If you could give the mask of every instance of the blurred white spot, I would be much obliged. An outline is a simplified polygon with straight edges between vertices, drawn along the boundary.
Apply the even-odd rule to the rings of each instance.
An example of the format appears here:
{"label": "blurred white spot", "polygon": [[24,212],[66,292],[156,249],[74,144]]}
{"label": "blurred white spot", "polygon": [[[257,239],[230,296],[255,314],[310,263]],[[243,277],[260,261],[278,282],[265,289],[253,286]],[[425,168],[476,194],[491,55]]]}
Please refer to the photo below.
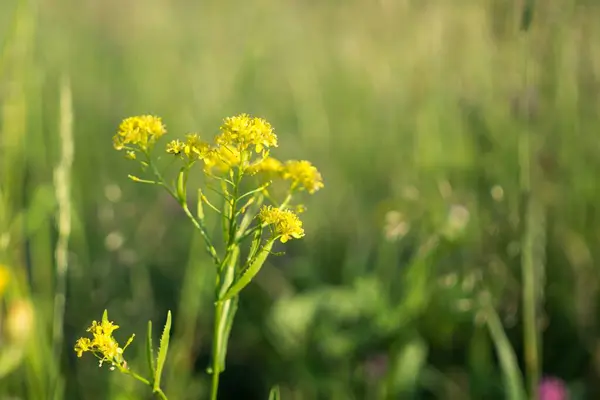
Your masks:
{"label": "blurred white spot", "polygon": [[438,182],[438,189],[442,197],[445,199],[449,198],[452,194],[452,187],[450,183],[446,180]]}
{"label": "blurred white spot", "polygon": [[459,299],[456,304],[456,308],[460,311],[465,312],[471,310],[473,307],[473,301],[469,299]]}
{"label": "blurred white spot", "polygon": [[10,234],[7,232],[5,232],[0,235],[0,249],[4,249],[8,248],[10,241]]}
{"label": "blurred white spot", "polygon": [[474,319],[474,324],[477,326],[481,326],[485,324],[486,320],[486,316],[484,312],[482,311],[480,311],[476,313]]}
{"label": "blurred white spot", "polygon": [[496,185],[492,187],[491,191],[491,195],[494,200],[498,201],[498,202],[503,200],[504,196],[504,192],[503,188],[499,185]]}
{"label": "blurred white spot", "polygon": [[472,273],[468,275],[463,279],[461,287],[463,291],[467,292],[471,292],[474,289],[476,281],[476,275]]}
{"label": "blurred white spot", "polygon": [[99,219],[101,223],[105,224],[113,221],[115,212],[114,213],[114,208],[110,205],[101,206],[98,212],[98,219]]}
{"label": "blurred white spot", "polygon": [[443,234],[447,237],[454,238],[462,234],[466,227],[470,219],[470,213],[468,209],[464,206],[460,205],[452,205],[449,211],[447,220],[446,225],[443,230]]}
{"label": "blurred white spot", "polygon": [[108,184],[110,185],[106,185],[104,189],[104,193],[107,199],[112,202],[117,202],[121,199],[122,195],[122,192],[119,186],[115,184]]}
{"label": "blurred white spot", "polygon": [[456,273],[451,273],[441,277],[439,282],[441,286],[447,287],[451,287],[455,286],[458,280],[458,277]]}
{"label": "blurred white spot", "polygon": [[402,192],[402,196],[406,199],[415,201],[419,199],[420,195],[419,191],[416,187],[412,186],[407,186],[403,188]]}
{"label": "blurred white spot", "polygon": [[119,261],[123,264],[128,265],[132,265],[138,262],[138,256],[136,251],[131,249],[124,249],[120,251],[119,256]]}
{"label": "blurred white spot", "polygon": [[384,235],[388,241],[394,241],[399,239],[406,235],[410,229],[410,225],[405,221],[402,213],[393,210],[388,212],[385,217]]}
{"label": "blurred white spot", "polygon": [[108,234],[105,239],[105,247],[110,251],[115,251],[119,249],[123,244],[124,243],[124,239],[123,235],[119,232],[115,231]]}

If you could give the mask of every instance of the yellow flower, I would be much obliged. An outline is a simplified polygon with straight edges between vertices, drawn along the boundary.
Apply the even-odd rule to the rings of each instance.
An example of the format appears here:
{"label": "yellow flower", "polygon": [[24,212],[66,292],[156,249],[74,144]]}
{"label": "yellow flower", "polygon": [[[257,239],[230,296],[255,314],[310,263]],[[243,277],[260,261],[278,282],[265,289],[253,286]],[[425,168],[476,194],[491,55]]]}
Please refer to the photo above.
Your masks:
{"label": "yellow flower", "polygon": [[111,336],[113,331],[114,331],[120,327],[109,321],[98,322],[94,320],[91,326],[86,331],[90,332],[95,335],[102,336]]}
{"label": "yellow flower", "polygon": [[258,217],[263,224],[271,225],[275,235],[279,236],[282,243],[286,243],[289,239],[294,238],[298,239],[304,236],[304,231],[302,227],[302,223],[296,214],[289,210],[283,210],[269,206],[263,206],[259,212]]}
{"label": "yellow flower", "polygon": [[279,173],[283,170],[283,164],[278,160],[272,157],[266,157],[249,167],[248,171],[250,174],[265,173],[271,175]]}
{"label": "yellow flower", "polygon": [[75,346],[75,350],[77,354],[78,357],[82,357],[83,353],[91,350],[92,344],[91,340],[88,338],[79,338],[76,343]]}
{"label": "yellow flower", "polygon": [[207,150],[202,158],[205,164],[205,171],[210,172],[214,167],[221,172],[227,172],[232,168],[241,164],[241,153],[236,149],[228,146],[222,145]]}
{"label": "yellow flower", "polygon": [[286,164],[283,171],[283,178],[292,181],[292,188],[298,188],[307,190],[311,194],[312,194],[324,186],[321,175],[317,169],[309,161],[301,160],[303,161],[289,160]]}
{"label": "yellow flower", "polygon": [[216,144],[234,147],[240,152],[247,150],[250,146],[254,146],[254,152],[259,153],[270,147],[277,147],[277,138],[270,123],[261,118],[252,117],[247,114],[239,114],[241,115],[226,118],[221,128],[221,132],[216,138]]}
{"label": "yellow flower", "polygon": [[119,150],[123,149],[126,145],[133,145],[138,146],[144,152],[157,141],[161,137],[166,133],[166,129],[162,122],[161,118],[150,115],[143,115],[141,116],[131,117],[123,120],[119,127],[119,131],[113,138],[115,149]]}
{"label": "yellow flower", "polygon": [[167,144],[166,148],[166,152],[170,154],[179,155],[184,151],[185,145],[183,142],[178,139],[174,140],[173,140]]}
{"label": "yellow flower", "polygon": [[[120,347],[112,333],[120,327],[109,321],[106,316],[101,322],[93,321],[91,326],[86,330],[92,334],[93,338],[79,338],[76,343],[74,349],[78,357],[82,356],[84,352],[92,352],[100,361],[100,365],[105,362],[109,362],[114,365],[125,365],[125,361],[122,356],[124,349]],[[125,347],[133,340],[133,335],[127,343]]]}
{"label": "yellow flower", "polygon": [[166,149],[167,153],[183,156],[187,157],[190,161],[194,161],[204,157],[208,154],[210,148],[208,143],[203,142],[198,134],[187,134],[185,143],[179,140],[174,140],[168,143]]}

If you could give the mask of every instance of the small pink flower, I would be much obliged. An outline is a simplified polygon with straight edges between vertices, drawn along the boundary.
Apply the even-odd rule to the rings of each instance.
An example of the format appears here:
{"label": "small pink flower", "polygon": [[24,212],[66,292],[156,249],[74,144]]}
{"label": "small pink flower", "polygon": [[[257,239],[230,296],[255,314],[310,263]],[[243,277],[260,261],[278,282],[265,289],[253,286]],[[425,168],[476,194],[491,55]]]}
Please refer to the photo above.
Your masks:
{"label": "small pink flower", "polygon": [[548,377],[542,379],[538,387],[538,400],[568,400],[568,392],[564,382],[560,379],[552,377]]}

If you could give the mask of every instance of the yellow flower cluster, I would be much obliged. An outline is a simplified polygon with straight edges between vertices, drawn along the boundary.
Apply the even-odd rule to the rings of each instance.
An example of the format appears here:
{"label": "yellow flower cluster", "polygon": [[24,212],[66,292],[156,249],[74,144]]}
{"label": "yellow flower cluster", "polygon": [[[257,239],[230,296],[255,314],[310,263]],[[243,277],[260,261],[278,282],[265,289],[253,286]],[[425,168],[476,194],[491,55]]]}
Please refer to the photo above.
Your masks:
{"label": "yellow flower cluster", "polygon": [[[291,190],[305,190],[311,194],[323,187],[322,174],[308,161],[288,160],[285,164],[269,155],[269,148],[278,146],[277,137],[270,123],[263,119],[245,114],[225,118],[213,145],[203,141],[198,134],[188,134],[184,140],[173,140],[166,145],[166,152],[186,159],[191,163],[200,160],[204,161],[204,171],[210,174],[214,168],[223,174],[235,167],[239,167],[251,175],[262,173],[268,179],[278,176],[291,182]],[[128,157],[134,159],[138,150],[146,151],[167,132],[160,118],[148,115],[126,118],[120,125],[119,131],[114,138],[115,147],[119,150],[126,148]],[[259,156],[252,156],[255,152]]]}
{"label": "yellow flower cluster", "polygon": [[[140,116],[132,117],[126,119],[120,124],[118,133],[113,138],[114,146],[116,150],[121,150],[128,145],[132,145],[137,146],[141,151],[146,151],[161,137],[166,133],[166,129],[162,122],[161,118],[150,115],[144,115]],[[131,158],[136,157],[130,153],[129,153]]]}
{"label": "yellow flower cluster", "polygon": [[266,157],[261,160],[248,168],[248,172],[253,175],[259,173],[263,173],[271,175],[280,173],[283,169],[283,164],[278,160],[272,157]]}
{"label": "yellow flower cluster", "polygon": [[259,212],[258,217],[263,224],[271,225],[273,227],[275,235],[279,236],[282,243],[286,243],[289,239],[294,238],[298,239],[304,236],[304,232],[301,221],[296,214],[289,210],[283,210],[269,206],[263,206]]}
{"label": "yellow flower cluster", "polygon": [[209,144],[201,140],[199,134],[187,134],[185,142],[178,140],[174,140],[168,143],[166,149],[167,153],[187,157],[190,161],[194,161],[206,157],[210,150]]}
{"label": "yellow flower cluster", "polygon": [[232,168],[240,165],[242,161],[242,154],[237,149],[224,146],[217,146],[210,149],[203,158],[205,166],[205,171],[210,172],[213,167],[222,172],[226,172]]}
{"label": "yellow flower cluster", "polygon": [[91,326],[86,330],[93,334],[93,339],[87,338],[79,338],[76,343],[74,349],[78,357],[82,357],[84,352],[90,352],[100,359],[100,367],[105,362],[109,362],[113,365],[123,365],[124,361],[122,355],[124,350],[133,339],[133,335],[129,340],[124,348],[121,348],[111,333],[120,327],[106,320],[101,322],[93,321]]}
{"label": "yellow flower cluster", "polygon": [[270,123],[261,118],[252,117],[247,114],[240,115],[226,118],[220,129],[221,133],[216,137],[216,143],[221,146],[232,147],[241,153],[253,145],[255,153],[261,153],[271,147],[277,147],[277,138]]}
{"label": "yellow flower cluster", "polygon": [[306,190],[311,194],[312,194],[324,186],[321,175],[317,169],[308,161],[303,160],[301,161],[292,160],[287,162],[283,171],[283,178],[292,181],[292,189],[298,188],[301,190]]}

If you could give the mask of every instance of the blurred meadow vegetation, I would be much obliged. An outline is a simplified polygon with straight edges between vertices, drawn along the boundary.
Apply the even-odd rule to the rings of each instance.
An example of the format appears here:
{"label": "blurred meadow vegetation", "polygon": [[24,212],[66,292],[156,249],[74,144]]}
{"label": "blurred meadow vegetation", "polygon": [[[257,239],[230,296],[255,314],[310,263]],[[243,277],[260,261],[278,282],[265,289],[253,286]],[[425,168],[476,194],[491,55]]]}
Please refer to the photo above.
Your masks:
{"label": "blurred meadow vegetation", "polygon": [[[112,149],[112,136],[123,117],[148,113],[160,115],[172,136],[198,131],[209,138],[225,116],[246,112],[269,119],[279,136],[281,158],[307,157],[322,171],[326,187],[310,200],[303,216],[306,237],[288,245],[284,256],[272,257],[241,298],[220,394],[222,399],[267,399],[270,386],[279,385],[283,399],[486,399],[519,398],[513,387],[535,385],[540,376],[557,376],[568,384],[573,400],[600,397],[599,285],[600,193],[600,4],[591,0],[509,1],[505,0],[233,1],[176,2],[164,0],[126,1],[6,0],[0,1],[0,286],[3,292],[0,316],[0,397],[6,399],[143,399],[147,392],[142,384],[99,367],[93,357],[76,359],[73,343],[106,307],[121,329],[114,335],[123,342],[132,331],[138,336],[128,351],[130,364],[144,364],[143,340],[147,319],[153,319],[157,338],[168,308],[173,311],[172,343],[163,384],[171,399],[200,399],[208,395],[214,273],[199,238],[177,205],[161,192],[127,180],[128,161]],[[537,357],[524,357],[527,346],[540,347]],[[538,329],[524,340],[527,322]]]}

